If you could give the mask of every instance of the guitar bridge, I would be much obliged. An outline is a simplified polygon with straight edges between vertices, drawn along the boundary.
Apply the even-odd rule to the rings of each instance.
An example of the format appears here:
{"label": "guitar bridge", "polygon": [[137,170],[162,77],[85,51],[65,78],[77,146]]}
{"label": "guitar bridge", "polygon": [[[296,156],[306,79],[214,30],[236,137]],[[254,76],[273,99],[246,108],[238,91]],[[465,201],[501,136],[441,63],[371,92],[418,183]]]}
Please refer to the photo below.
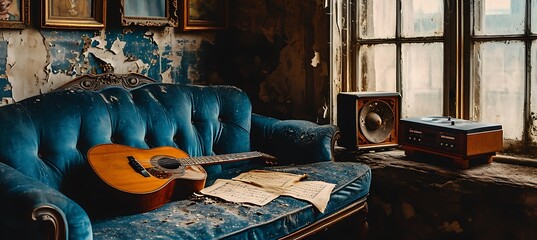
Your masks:
{"label": "guitar bridge", "polygon": [[129,165],[137,172],[144,176],[145,177],[150,177],[150,175],[146,169],[132,156],[127,156],[128,162],[129,160]]}

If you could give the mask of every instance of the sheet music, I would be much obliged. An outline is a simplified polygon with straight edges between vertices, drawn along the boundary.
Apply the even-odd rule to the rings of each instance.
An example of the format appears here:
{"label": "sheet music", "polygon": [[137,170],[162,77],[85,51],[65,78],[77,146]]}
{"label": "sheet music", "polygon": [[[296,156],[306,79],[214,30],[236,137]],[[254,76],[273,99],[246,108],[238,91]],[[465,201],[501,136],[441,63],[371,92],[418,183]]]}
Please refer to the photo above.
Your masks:
{"label": "sheet music", "polygon": [[203,194],[217,197],[221,198],[227,201],[236,202],[240,202],[251,203],[257,205],[262,206],[268,203],[279,196],[279,194],[264,189],[253,185],[238,181],[229,180],[223,179],[217,179],[214,184],[209,187],[202,189],[201,192]]}
{"label": "sheet music", "polygon": [[264,170],[253,170],[242,174],[232,179],[235,180],[245,182],[265,188],[271,188],[275,189],[287,187],[307,177],[307,175],[305,174],[300,175],[281,172],[268,171]]}
{"label": "sheet music", "polygon": [[327,205],[330,198],[330,195],[335,186],[335,184],[328,183],[320,181],[304,181],[302,182],[297,182],[285,190],[282,194],[283,195],[289,196],[308,201],[312,203],[320,212],[324,213]]}
{"label": "sheet music", "polygon": [[201,190],[202,194],[218,197],[228,201],[246,203],[250,203],[262,206],[268,203],[279,196],[284,195],[311,202],[319,211],[324,212],[329,201],[331,192],[336,185],[320,181],[299,181],[307,177],[306,173],[301,175],[279,172],[260,170],[254,170],[242,174],[230,180],[219,179],[211,186]]}

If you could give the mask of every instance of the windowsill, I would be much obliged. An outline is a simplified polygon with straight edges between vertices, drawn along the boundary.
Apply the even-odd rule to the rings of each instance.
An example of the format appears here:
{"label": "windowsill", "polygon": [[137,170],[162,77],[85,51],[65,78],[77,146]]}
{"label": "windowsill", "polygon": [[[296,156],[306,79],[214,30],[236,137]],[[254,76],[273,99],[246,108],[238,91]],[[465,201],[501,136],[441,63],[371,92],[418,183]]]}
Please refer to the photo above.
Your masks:
{"label": "windowsill", "polygon": [[523,156],[516,154],[507,154],[501,153],[494,156],[494,161],[497,162],[509,164],[521,165],[522,166],[537,167],[537,158],[534,158]]}
{"label": "windowsill", "polygon": [[368,165],[372,171],[372,180],[368,202],[369,207],[368,220],[370,229],[369,234],[371,239],[537,239],[537,232],[533,230],[537,222],[537,168],[531,165],[534,160],[526,161],[513,156],[501,155],[495,156],[491,163],[471,163],[468,169],[455,168],[452,161],[431,156],[417,159],[405,155],[404,151],[397,149],[364,153],[349,151],[342,148],[336,148],[335,157],[337,161],[354,161]]}
{"label": "windowsill", "polygon": [[431,174],[441,174],[448,175],[455,178],[467,179],[473,181],[477,181],[490,182],[496,184],[504,184],[518,187],[523,186],[537,189],[537,159],[501,154],[494,155],[492,163],[470,162],[470,167],[466,169],[456,168],[451,160],[441,157],[429,156],[417,158],[406,156],[403,150],[397,149],[393,149],[382,151],[360,152],[348,151],[343,148],[337,147],[335,151],[335,157],[337,161],[355,161],[363,163],[369,166],[373,169],[388,168],[408,168],[414,171],[427,172]]}

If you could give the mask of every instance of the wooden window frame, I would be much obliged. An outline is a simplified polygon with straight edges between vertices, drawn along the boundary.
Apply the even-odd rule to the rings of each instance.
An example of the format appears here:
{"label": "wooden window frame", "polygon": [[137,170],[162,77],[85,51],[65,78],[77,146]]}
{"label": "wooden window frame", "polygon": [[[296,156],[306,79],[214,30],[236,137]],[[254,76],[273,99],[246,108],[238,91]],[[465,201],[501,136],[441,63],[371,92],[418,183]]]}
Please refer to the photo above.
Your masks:
{"label": "wooden window frame", "polygon": [[[341,91],[359,91],[357,79],[358,72],[356,68],[357,54],[359,44],[375,44],[384,43],[395,44],[397,50],[396,55],[396,81],[397,91],[401,93],[401,75],[401,45],[407,43],[419,43],[440,42],[444,43],[444,72],[443,82],[444,86],[443,101],[443,115],[466,119],[470,119],[471,93],[471,57],[472,45],[477,42],[515,40],[524,42],[526,47],[525,81],[524,126],[523,139],[516,144],[521,151],[535,151],[536,147],[532,146],[530,128],[534,127],[530,109],[531,79],[531,48],[536,46],[532,46],[531,42],[537,39],[537,34],[531,34],[531,8],[532,1],[526,0],[525,30],[524,34],[508,35],[472,36],[472,7],[475,1],[444,1],[444,36],[437,37],[401,38],[401,0],[396,0],[396,32],[395,39],[358,39],[356,32],[358,20],[356,8],[360,1],[356,0],[341,0],[342,12],[346,21],[346,26],[342,26],[341,34],[343,39],[341,71]],[[532,3],[537,5],[537,0]],[[537,68],[537,63],[532,64]]]}

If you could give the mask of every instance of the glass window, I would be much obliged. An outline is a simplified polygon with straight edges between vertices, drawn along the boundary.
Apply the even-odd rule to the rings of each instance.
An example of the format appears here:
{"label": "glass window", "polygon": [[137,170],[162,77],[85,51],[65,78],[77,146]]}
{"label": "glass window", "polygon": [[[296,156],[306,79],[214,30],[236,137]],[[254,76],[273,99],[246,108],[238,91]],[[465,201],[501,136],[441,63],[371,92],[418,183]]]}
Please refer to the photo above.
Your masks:
{"label": "glass window", "polygon": [[431,116],[441,116],[443,113],[443,45],[440,43],[431,43],[423,44],[403,44],[402,49],[402,88],[403,103],[401,117]]}
{"label": "glass window", "polygon": [[402,0],[402,36],[405,37],[443,36],[443,30],[444,22],[443,13],[444,9],[442,0]]}
{"label": "glass window", "polygon": [[[533,1],[531,5],[531,14],[532,12],[531,21],[531,31],[534,35],[535,34],[537,33],[537,16],[534,15],[537,14],[537,1]],[[533,14],[534,13],[536,14]]]}
{"label": "glass window", "polygon": [[472,81],[472,101],[471,111],[472,119],[478,121],[497,123],[501,123],[504,131],[504,138],[510,139],[521,140],[524,127],[523,116],[524,112],[525,66],[525,50],[524,43],[520,41],[509,41],[505,42],[492,42],[476,43],[473,50]]}
{"label": "glass window", "polygon": [[[444,0],[402,0],[400,4],[392,0],[361,0],[357,8],[357,15],[359,20],[356,28],[357,34],[356,68],[355,75],[357,80],[356,87],[358,91],[378,91],[401,92],[403,96],[402,101],[402,116],[419,116],[442,115],[443,109],[443,77],[444,73],[443,42],[442,37],[444,33]],[[400,33],[395,29],[401,29]]]}
{"label": "glass window", "polygon": [[525,7],[526,1],[520,0],[474,0],[475,3],[473,7],[474,19],[473,17],[474,25],[474,35],[489,35],[512,34],[524,34],[525,18]]}
{"label": "glass window", "polygon": [[346,81],[357,81],[348,85],[355,87],[357,91],[397,91],[402,94],[401,117],[414,117],[432,115],[448,115],[485,122],[502,124],[504,139],[537,147],[537,0],[481,0],[459,1],[427,0],[354,0],[357,20],[355,27],[354,54],[353,58],[355,69]]}
{"label": "glass window", "polygon": [[381,91],[396,92],[396,48],[395,44],[377,44],[375,45],[362,45],[359,50],[358,57],[358,63],[357,70],[358,68],[359,87],[360,91]]}
{"label": "glass window", "polygon": [[358,37],[366,39],[377,38],[394,38],[396,30],[396,1],[390,0],[363,0],[358,6],[358,13],[359,17],[358,26]]}

